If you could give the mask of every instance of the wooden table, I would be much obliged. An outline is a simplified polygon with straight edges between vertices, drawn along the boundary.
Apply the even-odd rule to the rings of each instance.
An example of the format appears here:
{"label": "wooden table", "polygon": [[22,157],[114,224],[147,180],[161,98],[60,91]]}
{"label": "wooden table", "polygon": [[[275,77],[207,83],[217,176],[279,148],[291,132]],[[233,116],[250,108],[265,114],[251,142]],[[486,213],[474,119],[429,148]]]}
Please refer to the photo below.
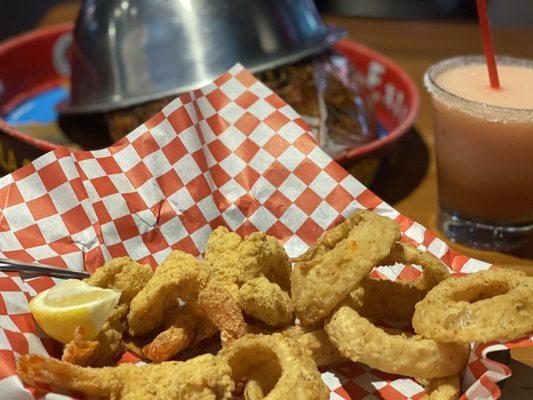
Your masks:
{"label": "wooden table", "polygon": [[[469,23],[410,22],[384,20],[325,17],[326,23],[348,29],[348,38],[373,48],[395,61],[405,69],[415,81],[421,94],[421,105],[415,128],[425,143],[429,154],[429,165],[425,176],[415,189],[406,197],[393,204],[397,210],[434,231],[453,248],[471,257],[505,266],[512,266],[533,274],[533,259],[520,258],[496,252],[481,251],[450,243],[436,228],[437,185],[431,110],[431,104],[422,82],[423,74],[430,65],[447,57],[468,54],[478,54],[482,52],[479,30],[476,25]],[[498,53],[533,59],[533,47],[529,44],[533,36],[533,30],[501,29],[494,32],[495,49]],[[395,176],[396,182],[399,186],[408,176]]]}

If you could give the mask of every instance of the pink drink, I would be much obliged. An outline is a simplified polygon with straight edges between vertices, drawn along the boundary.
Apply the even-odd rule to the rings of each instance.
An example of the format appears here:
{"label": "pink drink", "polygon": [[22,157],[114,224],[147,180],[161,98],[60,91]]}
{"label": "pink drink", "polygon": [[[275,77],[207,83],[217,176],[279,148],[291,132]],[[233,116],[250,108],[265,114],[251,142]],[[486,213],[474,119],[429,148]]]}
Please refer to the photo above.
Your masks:
{"label": "pink drink", "polygon": [[439,222],[445,234],[453,239],[470,245],[504,250],[513,246],[517,241],[526,240],[533,235],[533,62],[504,58],[498,60],[498,70],[502,89],[490,88],[486,66],[482,57],[462,57],[444,61],[430,68],[425,78],[426,86],[431,94],[434,108],[434,130],[437,158],[440,209]]}

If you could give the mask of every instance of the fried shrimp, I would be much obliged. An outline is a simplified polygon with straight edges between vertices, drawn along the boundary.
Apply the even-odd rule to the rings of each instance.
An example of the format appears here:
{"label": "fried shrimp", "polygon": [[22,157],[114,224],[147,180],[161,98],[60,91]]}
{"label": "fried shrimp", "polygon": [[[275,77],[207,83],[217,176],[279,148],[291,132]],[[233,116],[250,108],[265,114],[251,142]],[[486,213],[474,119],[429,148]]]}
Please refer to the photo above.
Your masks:
{"label": "fried shrimp", "polygon": [[486,342],[494,340],[517,338],[533,331],[533,277],[526,276],[523,272],[505,269],[483,271],[470,274],[463,277],[452,277],[440,283],[429,292],[424,299],[417,304],[413,319],[413,326],[416,332],[426,337],[443,342]]}
{"label": "fried shrimp", "polygon": [[231,367],[234,381],[239,384],[252,378],[257,381],[266,400],[289,399],[300,400],[317,400],[328,399],[329,391],[323,382],[320,374],[313,361],[297,343],[283,337],[280,333],[271,335],[246,335],[221,350],[219,354]]}
{"label": "fried shrimp", "polygon": [[[166,314],[179,306],[178,299],[184,300],[191,311],[195,314],[197,319],[204,314],[221,332],[221,337],[224,342],[233,340],[245,334],[247,330],[241,311],[235,300],[223,285],[208,276],[208,272],[203,263],[191,255],[180,251],[172,251],[138,295],[132,300],[128,316],[129,330],[131,335],[141,336],[149,333],[163,325]],[[172,355],[170,349],[183,347],[184,343],[190,340],[188,328],[184,326],[171,327],[150,346],[145,349],[150,357],[160,360]],[[172,338],[172,332],[178,336]]]}
{"label": "fried shrimp", "polygon": [[240,306],[244,313],[261,321],[270,326],[288,326],[292,321],[293,310],[290,298],[290,265],[288,257],[282,245],[273,237],[257,232],[243,238],[236,234],[228,231],[225,227],[218,227],[212,233],[207,242],[205,258],[210,270],[213,279],[223,284],[234,297]]}
{"label": "fried shrimp", "polygon": [[95,271],[86,281],[90,285],[99,287],[116,289],[121,291],[119,304],[102,328],[96,340],[86,340],[82,331],[78,331],[74,340],[68,343],[65,347],[62,360],[82,366],[100,367],[114,363],[126,349],[123,340],[123,335],[126,330],[126,318],[131,300],[144,286],[152,276],[152,269],[147,265],[140,264],[127,257],[121,257],[109,261]]}
{"label": "fried shrimp", "polygon": [[192,400],[211,399],[230,400],[234,386],[229,365],[218,357],[207,354],[189,360],[185,362],[165,362],[158,364],[150,364],[138,367],[131,364],[122,364],[116,367],[90,368],[77,366],[48,357],[33,355],[22,355],[17,364],[17,372],[24,382],[31,385],[52,385],[84,394],[114,400],[155,400],[159,399]]}
{"label": "fried shrimp", "polygon": [[398,334],[390,333],[374,325],[348,306],[341,306],[326,324],[325,329],[331,341],[338,349],[342,355],[353,361],[360,362],[385,372],[428,379],[445,377],[458,374],[466,364],[469,351],[469,346],[452,343],[440,343],[418,336],[409,336],[402,332]]}
{"label": "fried shrimp", "polygon": [[307,252],[299,258],[292,272],[291,279],[292,286],[291,293],[296,315],[303,325],[310,325],[328,316],[339,303],[352,291],[359,286],[360,282],[372,269],[379,262],[389,255],[394,244],[400,235],[399,227],[395,221],[367,211],[358,211],[350,216],[344,223],[329,231]]}
{"label": "fried shrimp", "polygon": [[428,252],[421,251],[410,245],[397,241],[390,253],[379,265],[390,265],[396,263],[421,265],[423,271],[420,277],[412,281],[392,281],[384,279],[375,279],[368,276],[363,279],[360,287],[351,292],[348,299],[351,306],[356,309],[361,316],[380,319],[385,318],[400,321],[411,321],[415,308],[415,304],[422,300],[427,292],[443,280],[449,277],[449,270],[440,260]]}

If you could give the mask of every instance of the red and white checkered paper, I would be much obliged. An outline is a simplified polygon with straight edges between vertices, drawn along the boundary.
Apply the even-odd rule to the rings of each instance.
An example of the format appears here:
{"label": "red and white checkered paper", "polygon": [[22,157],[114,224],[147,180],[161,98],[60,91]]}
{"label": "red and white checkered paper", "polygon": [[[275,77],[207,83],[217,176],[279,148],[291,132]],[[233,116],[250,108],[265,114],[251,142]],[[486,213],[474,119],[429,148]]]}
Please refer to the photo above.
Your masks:
{"label": "red and white checkered paper", "polygon": [[[311,137],[308,127],[292,108],[240,66],[236,66],[208,86],[179,97],[112,147],[92,152],[63,149],[49,153],[0,180],[0,256],[83,270],[93,271],[108,259],[125,255],[156,266],[172,248],[201,255],[208,236],[214,226],[225,225],[242,235],[261,230],[282,239],[290,256],[300,254],[327,229],[339,222],[356,209],[365,208],[398,220],[403,233],[403,239],[431,252],[441,259],[455,272],[464,273],[490,268],[490,265],[455,253],[422,226],[401,215],[377,197],[326,155]],[[25,353],[58,354],[58,345],[38,330],[28,309],[28,301],[37,293],[54,284],[54,279],[43,277],[25,280],[15,274],[0,273],[0,397],[8,399],[56,398],[60,396],[24,387],[15,372],[16,358]],[[424,389],[411,379],[386,374],[354,363],[339,366],[323,373],[324,380],[332,391],[330,399],[421,399]],[[500,395],[496,382],[511,376],[510,368],[485,358],[488,352],[533,344],[532,337],[510,343],[487,345],[472,352],[464,381],[465,399],[495,399]],[[383,277],[412,279],[420,273],[416,266],[397,266],[379,270]]]}

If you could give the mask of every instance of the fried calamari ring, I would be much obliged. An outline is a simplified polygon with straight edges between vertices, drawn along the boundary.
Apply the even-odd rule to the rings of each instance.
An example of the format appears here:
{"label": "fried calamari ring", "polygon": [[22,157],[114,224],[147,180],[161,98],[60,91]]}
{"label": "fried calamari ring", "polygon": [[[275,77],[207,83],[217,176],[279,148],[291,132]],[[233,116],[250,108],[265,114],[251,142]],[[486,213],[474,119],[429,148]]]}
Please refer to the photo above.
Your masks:
{"label": "fried calamari ring", "polygon": [[405,334],[390,334],[378,327],[359,315],[356,311],[346,306],[341,306],[326,324],[325,329],[331,341],[339,350],[342,355],[353,361],[361,362],[384,372],[430,379],[450,376],[457,374],[462,370],[466,363],[469,350],[468,346],[451,343],[438,343],[432,340],[416,336],[409,337]]}
{"label": "fried calamari ring", "polygon": [[296,314],[302,325],[310,325],[328,316],[339,303],[353,290],[358,287],[361,281],[379,261],[385,258],[390,252],[393,245],[400,235],[398,224],[389,218],[383,217],[368,211],[358,211],[350,216],[344,223],[326,233],[309,251],[299,258],[291,274],[291,292]]}
{"label": "fried calamari ring", "polygon": [[394,281],[383,279],[375,279],[368,276],[363,279],[360,287],[350,293],[349,304],[356,309],[361,316],[369,318],[384,318],[402,321],[411,321],[416,304],[424,298],[427,292],[443,280],[449,277],[449,270],[439,259],[428,252],[421,251],[410,245],[400,242],[396,242],[390,253],[379,265],[391,265],[395,263],[408,264],[415,264],[421,266],[423,271],[420,277],[412,281]]}
{"label": "fried calamari ring", "polygon": [[[298,344],[285,338],[280,333],[271,335],[248,335],[235,341],[220,351],[218,355],[228,362],[232,370],[234,381],[238,383],[248,381],[252,376],[266,392],[263,397],[268,400],[288,399],[299,400],[324,400],[329,398],[329,391],[321,379],[321,376],[313,361]],[[260,368],[268,363],[268,374],[257,374],[256,370]],[[273,385],[272,381],[273,377],[278,378]]]}
{"label": "fried calamari ring", "polygon": [[502,339],[514,339],[533,331],[533,278],[519,271],[498,269],[469,274],[463,277],[453,277],[442,282],[430,291],[422,301],[416,305],[416,309],[413,318],[413,327],[417,333],[429,338],[443,342],[485,342]]}

